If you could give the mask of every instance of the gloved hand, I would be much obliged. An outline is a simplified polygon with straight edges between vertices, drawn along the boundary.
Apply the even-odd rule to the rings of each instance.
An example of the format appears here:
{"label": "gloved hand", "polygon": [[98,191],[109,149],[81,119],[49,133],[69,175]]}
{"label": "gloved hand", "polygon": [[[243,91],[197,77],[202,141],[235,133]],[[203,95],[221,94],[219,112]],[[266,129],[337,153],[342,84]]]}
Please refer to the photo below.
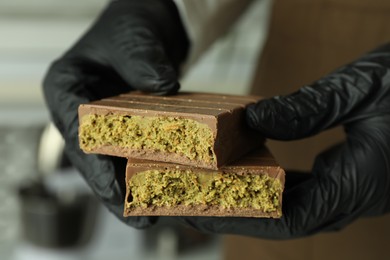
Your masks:
{"label": "gloved hand", "polygon": [[286,187],[283,197],[283,216],[280,220],[248,218],[202,218],[188,217],[181,220],[204,232],[236,234],[275,239],[284,239],[301,237],[324,231],[340,229],[360,217],[380,215],[390,211],[390,44],[388,44],[343,67],[312,84],[304,87],[291,95],[276,97],[258,102],[247,109],[247,121],[250,126],[269,138],[284,140],[294,140],[314,135],[333,126],[343,125],[347,136],[346,141],[322,153],[316,159],[310,177],[296,181],[295,177],[303,176],[286,172]]}
{"label": "gloved hand", "polygon": [[79,149],[78,140],[78,122],[77,109],[80,104],[136,89],[159,94],[169,94],[174,93],[179,89],[178,76],[178,68],[185,58],[189,45],[187,36],[174,3],[170,0],[119,0],[111,2],[101,15],[84,36],[67,52],[59,59],[53,63],[47,74],[43,84],[45,97],[53,120],[65,139],[65,152],[73,164],[79,169],[86,180],[96,194],[107,207],[119,218],[134,227],[141,228],[151,225],[157,219],[144,217],[123,218],[124,188],[124,178],[126,160],[107,156],[85,154]]}

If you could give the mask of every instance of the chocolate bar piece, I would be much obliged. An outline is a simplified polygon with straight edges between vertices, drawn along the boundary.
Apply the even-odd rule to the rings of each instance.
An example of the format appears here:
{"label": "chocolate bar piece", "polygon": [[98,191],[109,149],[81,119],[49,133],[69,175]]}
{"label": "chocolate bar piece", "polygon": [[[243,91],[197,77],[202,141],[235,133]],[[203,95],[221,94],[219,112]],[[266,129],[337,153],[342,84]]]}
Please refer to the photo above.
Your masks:
{"label": "chocolate bar piece", "polygon": [[262,148],[251,153],[234,164],[222,167],[218,170],[203,169],[189,166],[135,159],[129,159],[126,172],[126,187],[127,191],[124,212],[124,216],[206,216],[263,217],[279,218],[282,214],[282,192],[284,188],[285,176],[284,170],[279,166],[266,148]]}
{"label": "chocolate bar piece", "polygon": [[243,155],[261,145],[264,139],[257,133],[246,126],[244,111],[246,105],[256,102],[259,98],[251,96],[241,96],[185,92],[170,96],[155,96],[144,94],[140,92],[132,92],[97,101],[79,106],[79,116],[80,123],[79,134],[80,148],[87,153],[97,153],[132,158],[137,158],[176,163],[212,169],[222,166],[242,157]]}

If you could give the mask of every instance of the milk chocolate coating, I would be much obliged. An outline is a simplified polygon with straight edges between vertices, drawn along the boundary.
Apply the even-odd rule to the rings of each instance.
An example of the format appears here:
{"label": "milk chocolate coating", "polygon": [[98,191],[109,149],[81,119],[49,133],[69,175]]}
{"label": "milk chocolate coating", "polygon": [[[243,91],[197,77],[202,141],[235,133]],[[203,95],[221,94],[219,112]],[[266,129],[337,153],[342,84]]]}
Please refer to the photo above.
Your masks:
{"label": "milk chocolate coating", "polygon": [[[281,181],[282,189],[279,195],[279,207],[277,211],[273,212],[265,212],[261,210],[253,208],[224,208],[219,206],[197,205],[190,206],[180,205],[169,207],[164,207],[152,206],[145,208],[139,207],[130,209],[126,207],[127,199],[131,196],[129,187],[127,187],[126,199],[125,203],[124,216],[208,216],[231,217],[253,217],[280,218],[282,211],[282,192],[285,182],[285,172],[277,163],[272,155],[267,148],[264,146],[248,154],[243,158],[230,165],[221,167],[218,171],[223,174],[230,173],[242,175],[256,175],[265,174],[272,178]],[[201,169],[189,166],[160,162],[155,162],[137,159],[128,159],[126,171],[126,183],[129,183],[129,181],[135,174],[149,170],[159,170],[163,171],[167,169],[191,170],[193,172],[216,172],[213,170]]]}
{"label": "milk chocolate coating", "polygon": [[218,94],[198,93],[182,92],[172,96],[155,96],[144,94],[140,92],[131,92],[129,93],[81,105],[79,108],[79,113],[80,125],[83,116],[88,114],[103,115],[108,115],[112,114],[119,115],[153,117],[172,117],[195,120],[200,123],[208,125],[213,133],[214,142],[213,148],[216,160],[211,162],[204,162],[194,161],[180,154],[169,153],[153,150],[125,148],[110,145],[98,146],[87,153],[97,153],[130,158],[137,158],[182,164],[211,169],[217,169],[222,166],[231,163],[262,144],[264,140],[259,134],[247,127],[244,112],[246,106],[259,100],[259,97],[251,96],[222,95]]}

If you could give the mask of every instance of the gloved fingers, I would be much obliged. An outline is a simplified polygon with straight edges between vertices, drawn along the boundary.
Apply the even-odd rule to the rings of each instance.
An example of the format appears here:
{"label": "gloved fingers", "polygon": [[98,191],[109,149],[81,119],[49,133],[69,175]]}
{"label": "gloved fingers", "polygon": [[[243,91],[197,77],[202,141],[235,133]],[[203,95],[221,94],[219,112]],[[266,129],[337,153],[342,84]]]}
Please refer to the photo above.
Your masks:
{"label": "gloved fingers", "polygon": [[[126,164],[126,160],[122,158],[90,154],[86,154],[77,148],[77,153],[74,147],[68,147],[66,149],[68,155],[74,165],[78,168],[93,191],[107,208],[121,221],[135,228],[146,228],[152,226],[157,221],[157,217],[124,217],[123,214],[124,210],[125,190],[124,186],[125,180],[125,173],[124,169]],[[75,146],[79,145],[75,142]]]}
{"label": "gloved fingers", "polygon": [[[358,102],[355,100],[361,100],[365,97],[352,83],[353,79],[348,76],[344,75],[346,81],[342,80],[337,85],[325,82],[318,82],[314,85],[310,86],[305,86],[295,93],[285,96],[279,96],[268,99],[262,100],[255,104],[250,105],[247,109],[247,121],[249,126],[259,131],[266,137],[281,140],[291,140],[303,138],[316,134],[323,130],[340,123],[346,114],[353,109]],[[340,75],[341,80],[343,75]]]}
{"label": "gloved fingers", "polygon": [[[188,46],[188,42],[175,6],[172,1],[148,0],[150,1],[112,1],[90,32],[74,49],[78,50],[82,47],[82,52],[93,60],[99,60],[99,63],[111,66],[129,86],[135,89],[158,94],[169,94],[177,92],[180,86],[178,82],[177,70],[180,62],[184,59]],[[96,44],[95,52],[90,50]],[[179,41],[183,46],[177,46]],[[96,39],[100,41],[95,44]]]}
{"label": "gloved fingers", "polygon": [[340,124],[349,123],[385,113],[385,109],[389,109],[389,101],[383,98],[390,90],[390,79],[388,75],[390,71],[390,44],[378,50],[368,54],[356,61],[343,67],[310,85],[302,87],[299,91],[289,95],[262,100],[248,107],[247,112],[247,122],[253,128],[259,131],[267,137],[282,140],[292,140],[310,136],[330,127]]}
{"label": "gloved fingers", "polygon": [[78,144],[77,137],[73,137],[74,141],[70,144],[65,144],[67,145],[65,149],[67,155],[71,161],[79,170],[93,191],[105,205],[110,205],[111,208],[119,206],[119,207],[123,206],[124,198],[124,193],[116,179],[115,172],[115,167],[111,157],[84,153],[78,148]]}
{"label": "gloved fingers", "polygon": [[[65,59],[83,61],[95,65],[99,71],[104,74],[110,73],[116,78],[120,79],[130,88],[161,95],[176,93],[180,87],[178,80],[178,70],[179,66],[186,56],[189,44],[174,3],[170,1],[151,0],[145,1],[125,0],[123,1],[112,1],[86,34],[66,53]],[[105,89],[112,92],[111,87],[115,87],[116,82],[106,81]]]}
{"label": "gloved fingers", "polygon": [[[72,163],[81,173],[93,191],[108,208],[121,220],[133,226],[141,228],[152,224],[156,220],[145,218],[124,218],[123,215],[124,193],[125,195],[124,185],[125,161],[120,162],[113,157],[89,154],[86,154],[80,150],[78,139],[78,107],[81,103],[85,103],[111,93],[106,91],[107,87],[105,83],[111,76],[105,77],[108,74],[100,74],[95,72],[94,67],[83,65],[81,60],[72,60],[62,59],[53,64],[46,77],[44,83],[44,93],[52,114],[53,121],[62,134],[66,142],[65,151]],[[122,91],[120,83],[111,89],[114,93],[117,91]],[[115,175],[120,172],[120,176]]]}
{"label": "gloved fingers", "polygon": [[121,93],[132,90],[114,72],[101,66],[101,65],[76,57],[69,58],[65,56],[52,64],[43,82],[43,90],[47,104],[50,110],[54,122],[56,126],[63,135],[66,141],[68,136],[73,136],[77,135],[78,115],[78,108],[80,104],[87,103],[94,100]]}
{"label": "gloved fingers", "polygon": [[131,86],[136,89],[157,94],[173,94],[177,92],[180,87],[178,80],[177,72],[168,58],[165,52],[162,42],[156,36],[154,32],[146,27],[132,26],[131,22],[126,23],[126,17],[123,16],[119,26],[115,28],[117,34],[120,34],[121,37],[114,37],[113,43],[113,49],[111,54],[113,59],[112,65],[121,77]]}
{"label": "gloved fingers", "polygon": [[125,194],[125,177],[126,159],[122,158],[91,154],[85,154],[79,147],[77,134],[68,138],[65,149],[66,152],[73,165],[77,167],[92,190],[109,210],[121,221],[135,228],[146,228],[153,225],[157,221],[157,217],[123,217]]}

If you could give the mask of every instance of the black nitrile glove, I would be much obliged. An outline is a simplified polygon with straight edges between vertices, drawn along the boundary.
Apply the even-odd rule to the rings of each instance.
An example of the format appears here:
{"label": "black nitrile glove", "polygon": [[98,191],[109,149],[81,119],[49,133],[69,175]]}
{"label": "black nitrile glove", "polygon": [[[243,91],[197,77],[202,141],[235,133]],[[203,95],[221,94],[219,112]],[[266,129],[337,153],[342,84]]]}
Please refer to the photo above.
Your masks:
{"label": "black nitrile glove", "polygon": [[286,187],[283,197],[283,217],[279,219],[233,218],[182,218],[186,223],[204,232],[235,234],[275,239],[284,239],[301,237],[324,231],[340,229],[360,217],[380,215],[390,211],[390,43],[343,67],[309,86],[305,86],[291,95],[276,97],[258,102],[247,109],[247,121],[251,127],[270,138],[282,140],[294,140],[314,135],[333,126],[343,125],[347,136],[346,141],[320,154],[316,159],[310,177],[303,181],[295,181],[296,174],[286,173]]}
{"label": "black nitrile glove", "polygon": [[65,152],[75,167],[79,169],[95,193],[108,208],[118,217],[129,225],[139,228],[147,227],[155,222],[156,218],[143,217],[123,218],[125,165],[127,160],[106,156],[85,154],[79,149],[78,138],[78,122],[77,109],[80,104],[125,92],[135,89],[160,94],[173,94],[179,89],[178,76],[178,68],[185,58],[189,45],[188,40],[174,3],[170,0],[119,0],[111,2],[87,33],[62,57],[53,63],[44,81],[44,94],[54,122],[64,137],[66,145]]}

